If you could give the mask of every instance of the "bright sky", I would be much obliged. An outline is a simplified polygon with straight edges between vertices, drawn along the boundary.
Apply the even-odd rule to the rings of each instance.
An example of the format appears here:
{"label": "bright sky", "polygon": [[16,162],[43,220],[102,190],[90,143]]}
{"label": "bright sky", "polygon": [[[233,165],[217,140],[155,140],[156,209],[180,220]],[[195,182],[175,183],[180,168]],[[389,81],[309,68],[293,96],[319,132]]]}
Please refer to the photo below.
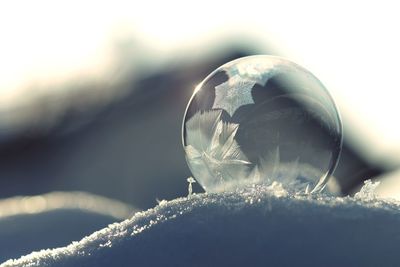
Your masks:
{"label": "bright sky", "polygon": [[[9,1],[0,5],[0,92],[11,91],[16,92],[33,81],[45,82],[50,79],[65,79],[79,72],[97,75],[107,69],[111,55],[108,41],[111,35],[123,34],[131,30],[152,60],[167,59],[179,55],[195,56],[191,52],[224,44],[231,36],[257,41],[259,47],[275,48],[279,53],[311,70],[326,86],[337,101],[346,124],[356,130],[357,142],[365,143],[373,158],[387,157],[400,164],[400,124],[397,117],[400,113],[398,72],[400,59],[400,40],[398,32],[399,19],[397,1],[286,1],[195,1],[143,1],[139,4],[134,1],[62,1]],[[5,96],[0,93],[0,103],[5,103]]]}

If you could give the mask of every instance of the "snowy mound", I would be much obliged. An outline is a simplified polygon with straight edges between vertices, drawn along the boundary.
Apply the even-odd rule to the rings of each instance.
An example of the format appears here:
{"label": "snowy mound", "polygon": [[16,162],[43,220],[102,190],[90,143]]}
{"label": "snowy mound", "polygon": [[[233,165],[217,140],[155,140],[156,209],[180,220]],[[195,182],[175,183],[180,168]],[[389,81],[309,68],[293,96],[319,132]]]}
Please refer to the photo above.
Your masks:
{"label": "snowy mound", "polygon": [[249,190],[231,193],[197,195],[168,202],[162,202],[153,209],[138,213],[128,220],[110,226],[66,247],[32,253],[17,260],[6,261],[2,266],[199,266],[382,266],[394,266],[398,264],[398,248],[400,244],[400,218],[399,205],[395,202],[376,199],[371,190],[374,184],[368,184],[355,198],[341,198],[325,196],[289,196],[286,191],[277,185],[265,188],[255,187]]}

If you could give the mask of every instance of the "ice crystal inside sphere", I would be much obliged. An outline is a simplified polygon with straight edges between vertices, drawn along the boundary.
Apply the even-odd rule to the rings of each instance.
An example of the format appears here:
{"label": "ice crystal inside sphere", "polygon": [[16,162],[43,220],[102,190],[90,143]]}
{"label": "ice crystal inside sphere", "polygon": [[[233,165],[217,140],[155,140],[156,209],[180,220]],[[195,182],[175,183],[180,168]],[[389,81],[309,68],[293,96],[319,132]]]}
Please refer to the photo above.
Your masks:
{"label": "ice crystal inside sphere", "polygon": [[282,58],[267,56],[252,56],[238,59],[219,67],[197,86],[185,113],[183,124],[183,142],[188,164],[195,178],[207,192],[215,192],[229,190],[257,183],[271,184],[276,181],[294,192],[318,192],[323,189],[335,167],[341,150],[342,135],[340,118],[332,98],[319,80],[308,71],[300,66]]}

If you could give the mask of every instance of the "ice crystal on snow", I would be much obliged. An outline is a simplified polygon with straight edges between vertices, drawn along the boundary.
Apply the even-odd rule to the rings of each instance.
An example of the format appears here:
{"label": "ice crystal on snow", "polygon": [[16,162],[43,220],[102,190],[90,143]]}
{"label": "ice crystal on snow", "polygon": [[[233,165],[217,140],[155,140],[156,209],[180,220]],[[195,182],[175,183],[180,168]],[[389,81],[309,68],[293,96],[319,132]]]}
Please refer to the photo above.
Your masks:
{"label": "ice crystal on snow", "polygon": [[360,191],[355,194],[354,197],[359,199],[370,200],[376,198],[376,196],[375,192],[380,183],[379,181],[375,182],[373,182],[370,180],[366,180],[365,182],[364,180],[364,185],[360,190]]}
{"label": "ice crystal on snow", "polygon": [[188,184],[189,182],[188,189],[188,197],[191,197],[193,193],[193,189],[192,184],[195,183],[196,183],[196,181],[193,177],[189,177],[187,180]]}

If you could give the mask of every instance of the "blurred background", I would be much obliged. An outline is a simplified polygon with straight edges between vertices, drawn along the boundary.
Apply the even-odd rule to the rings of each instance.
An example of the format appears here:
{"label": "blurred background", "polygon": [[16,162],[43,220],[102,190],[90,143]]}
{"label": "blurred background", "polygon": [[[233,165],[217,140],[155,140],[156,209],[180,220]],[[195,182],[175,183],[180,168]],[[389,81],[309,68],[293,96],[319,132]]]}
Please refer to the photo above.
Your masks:
{"label": "blurred background", "polygon": [[[171,199],[188,194],[186,178],[191,175],[185,162],[181,139],[181,123],[185,108],[196,84],[217,67],[237,57],[256,54],[271,54],[285,57],[307,68],[321,80],[334,98],[341,113],[344,126],[344,143],[343,152],[330,189],[339,194],[352,194],[368,178],[382,179],[379,194],[391,197],[400,197],[400,178],[396,171],[400,166],[400,144],[398,63],[400,59],[400,41],[396,30],[400,22],[395,1],[336,1],[329,3],[318,1],[200,1],[190,3],[179,1],[47,1],[14,1],[2,4],[0,14],[0,198],[37,195],[55,191],[83,191],[121,201],[140,209],[154,207],[160,199]],[[201,192],[198,186],[194,190]]]}
{"label": "blurred background", "polygon": [[[23,1],[0,3],[0,199],[0,261],[39,249],[65,245],[113,222],[130,216],[134,211],[154,207],[158,200],[187,196],[187,178],[191,175],[185,161],[181,140],[181,124],[185,108],[196,84],[217,67],[233,59],[246,55],[267,54],[285,57],[307,68],[321,80],[335,99],[344,123],[344,144],[341,158],[328,189],[335,194],[346,195],[355,193],[365,180],[372,178],[382,180],[377,192],[383,196],[400,198],[400,144],[398,63],[400,59],[398,28],[400,22],[395,1],[337,1],[329,3],[318,1],[199,1],[190,3],[181,1]],[[196,193],[203,190],[196,184]],[[60,191],[71,193],[49,193]]]}

